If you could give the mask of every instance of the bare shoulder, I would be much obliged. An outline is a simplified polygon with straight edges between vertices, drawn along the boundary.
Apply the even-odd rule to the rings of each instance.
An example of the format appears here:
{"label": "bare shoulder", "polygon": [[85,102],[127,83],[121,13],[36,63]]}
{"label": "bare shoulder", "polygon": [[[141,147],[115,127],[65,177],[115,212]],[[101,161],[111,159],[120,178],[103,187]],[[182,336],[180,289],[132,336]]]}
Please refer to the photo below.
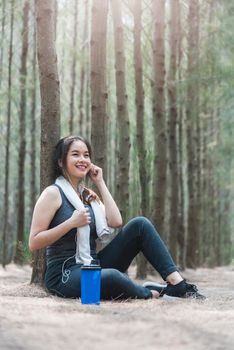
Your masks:
{"label": "bare shoulder", "polygon": [[45,193],[46,196],[55,197],[53,198],[58,198],[60,197],[60,193],[58,187],[53,185],[46,187],[42,193]]}
{"label": "bare shoulder", "polygon": [[40,202],[47,203],[53,203],[57,208],[61,206],[62,201],[61,196],[59,190],[56,186],[51,185],[51,186],[46,187],[41,194],[38,200]]}

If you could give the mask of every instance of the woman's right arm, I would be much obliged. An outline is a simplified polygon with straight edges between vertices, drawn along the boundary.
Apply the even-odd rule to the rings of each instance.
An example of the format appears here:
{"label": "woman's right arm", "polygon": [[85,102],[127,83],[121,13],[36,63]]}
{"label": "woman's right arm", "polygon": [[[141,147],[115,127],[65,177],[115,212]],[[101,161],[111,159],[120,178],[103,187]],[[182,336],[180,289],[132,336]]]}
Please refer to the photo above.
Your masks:
{"label": "woman's right arm", "polygon": [[70,218],[53,228],[49,229],[48,228],[56,212],[61,205],[61,197],[58,189],[54,186],[49,186],[43,191],[36,204],[34,210],[31,227],[29,239],[29,249],[32,251],[44,248],[47,246],[52,244],[63,236],[68,232],[75,227],[83,226],[89,223],[90,219],[88,212],[84,209],[83,211],[79,211],[75,210]]}

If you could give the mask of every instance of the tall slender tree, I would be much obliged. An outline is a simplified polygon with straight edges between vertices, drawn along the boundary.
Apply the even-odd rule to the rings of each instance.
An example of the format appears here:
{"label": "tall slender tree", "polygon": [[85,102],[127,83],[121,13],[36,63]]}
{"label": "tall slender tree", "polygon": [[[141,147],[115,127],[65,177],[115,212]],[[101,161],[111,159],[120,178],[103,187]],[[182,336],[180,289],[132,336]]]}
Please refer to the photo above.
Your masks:
{"label": "tall slender tree", "polygon": [[145,162],[146,162],[146,153],[145,136],[144,113],[144,97],[143,76],[142,53],[141,41],[142,37],[142,23],[141,19],[142,9],[142,4],[141,0],[135,0],[133,8],[134,22],[134,58],[135,80],[135,88],[136,120],[137,132],[136,136],[137,140],[137,147],[139,163],[139,170],[141,190],[141,211],[143,215],[147,216],[149,209],[149,202],[148,198],[149,194],[149,189],[148,185],[149,181],[149,176]]}
{"label": "tall slender tree", "polygon": [[[41,102],[41,157],[40,162],[41,184],[40,182],[41,191],[46,187],[52,183],[53,176],[52,157],[52,153],[55,145],[59,138],[60,132],[60,101],[59,82],[57,66],[57,59],[55,45],[55,15],[54,11],[55,7],[54,0],[46,0],[44,1],[36,0],[37,41],[37,53],[39,68]],[[45,251],[43,249],[36,252],[34,256],[34,261],[31,282],[42,284],[44,283],[45,261]]]}
{"label": "tall slender tree", "polygon": [[32,69],[32,78],[31,101],[31,111],[30,116],[31,114],[30,122],[31,120],[30,133],[31,138],[30,143],[30,172],[31,176],[30,181],[30,209],[34,208],[35,203],[36,199],[36,159],[35,154],[37,153],[36,148],[36,106],[37,102],[36,95],[37,97],[36,91],[37,87],[36,56],[36,18],[35,9],[34,7],[33,16],[34,21],[33,42],[33,46]]}
{"label": "tall slender tree", "polygon": [[[89,29],[88,25],[89,15],[89,0],[85,0],[84,21],[83,32],[81,48],[82,55],[82,59],[80,67],[80,86],[79,109],[79,125],[80,133],[85,136],[89,138],[89,120],[87,110],[85,114],[85,110],[84,102],[85,94],[85,87],[88,91],[88,87],[86,83],[88,79],[89,71],[89,65],[87,57],[88,51],[88,35]],[[89,99],[87,95],[87,99],[89,102]]]}
{"label": "tall slender tree", "polygon": [[163,234],[163,229],[165,218],[165,208],[166,186],[167,156],[167,134],[166,129],[165,106],[165,49],[164,45],[165,37],[165,0],[153,0],[153,18],[155,19],[154,24],[153,47],[153,69],[154,73],[153,96],[154,103],[153,110],[154,114],[153,118],[154,122],[155,144],[154,169],[153,207],[153,221],[160,233]]}
{"label": "tall slender tree", "polygon": [[2,264],[4,268],[7,261],[7,235],[8,227],[9,205],[9,151],[11,132],[11,106],[12,78],[12,70],[13,48],[13,44],[14,22],[14,13],[15,1],[11,0],[11,8],[10,31],[10,39],[9,50],[8,73],[8,83],[7,106],[7,126],[6,143],[5,166],[5,172],[4,195],[4,215],[3,238],[3,242],[2,246],[3,252]]}
{"label": "tall slender tree", "polygon": [[196,61],[196,81],[194,81],[194,84],[196,92],[196,118],[195,125],[196,133],[195,137],[196,157],[196,201],[197,225],[198,226],[197,233],[197,239],[198,243],[197,248],[197,256],[196,260],[197,267],[200,263],[201,257],[202,233],[202,229],[200,224],[201,218],[202,188],[202,179],[201,181],[202,173],[202,130],[201,126],[200,103],[201,98],[200,85],[200,27],[200,5],[198,1],[196,8],[196,22],[197,22],[195,35],[196,45],[197,49],[195,53]]}
{"label": "tall slender tree", "polygon": [[187,247],[186,263],[188,267],[196,267],[198,263],[198,252],[199,247],[198,242],[199,242],[197,221],[197,186],[196,188],[197,180],[196,175],[197,159],[196,148],[197,134],[196,121],[198,116],[197,101],[197,91],[196,86],[194,83],[194,79],[198,63],[197,58],[198,43],[197,38],[198,0],[196,0],[189,2],[188,25],[188,65],[187,69],[188,79],[186,113],[187,141],[187,154],[188,166],[187,170],[188,182],[188,224]]}
{"label": "tall slender tree", "polygon": [[177,78],[179,83],[177,87],[177,93],[178,103],[177,107],[178,121],[178,163],[179,191],[179,199],[178,224],[178,232],[177,236],[178,242],[178,261],[179,265],[183,270],[185,267],[185,255],[186,251],[185,246],[185,196],[184,182],[185,183],[183,166],[184,164],[184,152],[185,154],[184,145],[184,110],[182,102],[183,90],[181,86],[180,87],[183,76],[182,75],[182,61],[183,49],[182,45],[184,34],[182,23],[181,8],[181,4],[180,0],[178,1],[177,24],[178,31],[177,62]]}
{"label": "tall slender tree", "polygon": [[[201,214],[200,227],[202,231],[200,234],[202,243],[201,248],[201,262],[212,266],[222,264],[222,239],[224,236],[220,225],[220,205],[219,198],[221,198],[218,179],[215,169],[221,169],[217,163],[217,155],[214,151],[219,143],[220,126],[219,124],[220,112],[218,108],[217,89],[218,85],[216,68],[217,60],[216,52],[218,51],[219,43],[217,39],[217,34],[212,31],[212,27],[216,25],[215,14],[217,10],[217,2],[211,2],[207,4],[207,11],[208,35],[206,47],[208,54],[205,59],[206,69],[212,80],[207,90],[207,86],[204,87],[204,94],[202,107],[204,116],[201,121],[201,127],[202,131],[201,138],[202,138],[201,155],[202,170],[201,187],[202,196],[201,201]],[[208,243],[212,241],[212,246]],[[211,147],[208,145],[214,145]]]}
{"label": "tall slender tree", "polygon": [[170,4],[170,41],[169,39],[170,47],[170,58],[169,62],[168,83],[169,123],[169,165],[170,187],[171,191],[170,208],[170,250],[175,260],[178,252],[177,246],[178,224],[179,193],[178,161],[178,148],[177,125],[178,120],[177,109],[176,73],[178,54],[178,26],[179,4],[178,0],[173,0]]}
{"label": "tall slender tree", "polygon": [[93,0],[92,13],[91,45],[91,102],[92,110],[91,133],[91,139],[94,150],[95,148],[94,162],[103,169],[104,178],[106,178],[107,172],[106,158],[107,156],[107,137],[106,133],[107,127],[107,100],[108,96],[106,82],[106,40],[107,24],[108,0]]}
{"label": "tall slender tree", "polygon": [[5,17],[6,7],[6,0],[3,0],[2,3],[2,10],[1,17],[2,15],[1,28],[1,39],[0,56],[0,87],[1,89],[2,81],[2,75],[3,63],[4,47],[4,43],[3,41],[5,33],[5,23],[6,15]]}
{"label": "tall slender tree", "polygon": [[17,189],[18,193],[17,214],[17,240],[16,251],[14,261],[19,264],[23,262],[23,254],[24,232],[25,206],[25,167],[26,133],[26,104],[27,70],[28,42],[28,24],[29,6],[29,2],[25,1],[23,9],[23,18],[22,41],[21,63],[20,74],[20,102],[19,125],[20,125],[19,132],[19,147],[18,170],[18,184]]}
{"label": "tall slender tree", "polygon": [[[134,58],[135,80],[135,88],[136,120],[137,132],[136,136],[137,144],[137,149],[139,165],[139,172],[141,192],[141,211],[142,215],[147,216],[149,209],[149,175],[147,170],[146,161],[145,129],[144,122],[144,98],[143,75],[142,52],[141,42],[142,36],[142,22],[141,18],[142,14],[142,0],[135,0],[133,4],[134,28]],[[137,269],[136,278],[145,278],[147,274],[147,261],[142,253],[137,258]]]}
{"label": "tall slender tree", "polygon": [[76,73],[77,53],[77,40],[78,20],[78,0],[74,0],[74,14],[73,33],[73,41],[72,45],[73,49],[72,61],[71,72],[71,77],[70,98],[70,111],[69,126],[69,130],[70,134],[73,134],[74,126],[74,100],[75,96],[76,80]]}
{"label": "tall slender tree", "polygon": [[119,135],[118,160],[117,192],[117,198],[124,223],[128,215],[129,199],[129,192],[128,188],[129,176],[129,152],[130,148],[129,129],[129,122],[127,106],[127,98],[125,78],[125,64],[124,41],[124,35],[122,17],[121,4],[121,0],[111,0],[111,5],[112,9],[114,30],[115,48],[115,66],[117,105],[117,122]]}

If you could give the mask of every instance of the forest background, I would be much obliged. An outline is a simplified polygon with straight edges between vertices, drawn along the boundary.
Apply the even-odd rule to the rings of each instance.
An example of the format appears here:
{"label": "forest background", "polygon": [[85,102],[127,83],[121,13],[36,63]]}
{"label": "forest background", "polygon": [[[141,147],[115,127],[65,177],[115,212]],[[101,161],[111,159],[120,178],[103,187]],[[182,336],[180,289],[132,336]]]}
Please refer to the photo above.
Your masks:
{"label": "forest background", "polygon": [[[32,260],[27,247],[32,210],[41,189],[50,183],[49,157],[56,140],[69,134],[80,134],[90,139],[94,149],[94,162],[103,168],[106,181],[122,212],[125,220],[137,215],[145,215],[151,219],[166,242],[177,264],[182,268],[204,266],[212,267],[231,263],[234,255],[233,247],[234,171],[233,153],[234,61],[234,3],[226,0],[92,0],[82,0],[36,1],[37,15],[33,1],[13,0],[0,0],[0,136],[2,148],[0,167],[1,176],[0,207],[0,260],[3,266],[13,261],[20,264]],[[144,259],[140,256],[137,261],[137,277],[145,277],[147,269]]]}

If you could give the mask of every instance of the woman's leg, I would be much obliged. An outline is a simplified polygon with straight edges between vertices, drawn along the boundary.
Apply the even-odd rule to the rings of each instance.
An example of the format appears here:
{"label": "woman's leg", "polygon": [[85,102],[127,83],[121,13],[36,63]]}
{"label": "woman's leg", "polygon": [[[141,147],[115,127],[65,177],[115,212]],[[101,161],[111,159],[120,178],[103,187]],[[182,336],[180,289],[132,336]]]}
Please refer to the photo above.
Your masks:
{"label": "woman's leg", "polygon": [[[109,268],[105,268],[101,270],[101,300],[114,299],[124,299],[131,298],[146,299],[151,298],[153,293],[148,289],[138,285],[134,282],[125,274],[116,269]],[[49,292],[58,296],[66,298],[79,298],[81,295],[81,271],[80,266],[76,265],[75,263],[66,265],[65,274],[62,274],[62,264],[56,264],[56,263],[52,265],[47,269],[45,282],[47,288]]]}
{"label": "woman's leg", "polygon": [[141,250],[146,258],[160,274],[164,280],[171,274],[177,271],[177,269],[166,247],[156,230],[150,221],[144,217],[138,217],[133,219],[126,225],[122,229],[119,233],[103,250],[98,253],[98,258],[103,269],[104,268],[113,268],[123,272],[125,272],[136,255],[137,255]]}
{"label": "woman's leg", "polygon": [[[187,284],[183,279],[181,283],[176,279],[181,277],[166,247],[154,227],[149,220],[143,217],[139,217],[130,221],[108,245],[103,250],[98,253],[98,258],[102,267],[101,278],[101,299],[129,298],[136,298],[147,299],[151,297],[153,293],[148,289],[134,283],[128,276],[124,274],[134,257],[141,251],[148,260],[161,275],[165,279],[170,282],[165,293],[172,296],[186,297],[190,296],[194,297],[205,298],[198,293],[195,286]],[[71,298],[80,297],[80,270],[78,266],[74,265],[69,268],[70,272],[65,279],[65,281],[61,281],[61,266],[56,265],[55,271],[48,271],[46,281],[50,291],[58,295]],[[172,276],[175,283],[173,283],[169,280]],[[50,276],[53,277],[50,281]],[[172,284],[176,284],[174,287]]]}
{"label": "woman's leg", "polygon": [[64,267],[63,262],[59,263],[54,262],[50,264],[50,265],[47,269],[45,277],[45,284],[49,292],[58,296],[66,298],[79,298],[81,295],[81,282],[80,284],[81,277],[81,273],[80,266],[76,264],[74,258],[73,261],[69,261]]}
{"label": "woman's leg", "polygon": [[[166,247],[151,222],[147,219],[143,217],[137,217],[129,222],[111,242],[108,246],[103,249],[98,255],[102,267],[114,268],[125,272],[134,258],[141,250],[147,259],[160,274],[164,280],[170,283],[167,286],[160,294],[168,297],[191,298],[205,299],[205,297],[199,293],[195,285],[187,283],[180,275]],[[154,285],[152,289],[149,285],[147,288],[151,289],[152,293],[159,290]]]}
{"label": "woman's leg", "polygon": [[114,300],[123,299],[133,298],[142,299],[147,299],[151,298],[153,293],[148,289],[137,284],[133,281],[124,273],[116,269],[108,268],[103,268],[101,271],[101,299],[116,299]]}

